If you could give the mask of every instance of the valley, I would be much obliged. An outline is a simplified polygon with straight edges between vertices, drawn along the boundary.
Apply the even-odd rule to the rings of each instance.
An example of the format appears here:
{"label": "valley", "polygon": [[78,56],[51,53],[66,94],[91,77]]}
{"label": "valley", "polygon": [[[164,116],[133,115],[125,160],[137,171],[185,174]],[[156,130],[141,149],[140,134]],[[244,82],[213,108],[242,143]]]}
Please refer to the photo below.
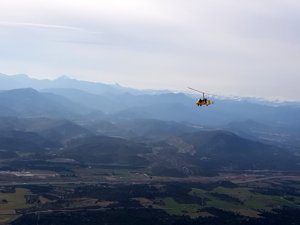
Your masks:
{"label": "valley", "polygon": [[[49,180],[44,178],[28,180],[22,183],[9,183],[1,182],[0,206],[1,212],[0,217],[1,223],[22,224],[26,223],[35,224],[51,224],[54,217],[58,224],[83,223],[88,220],[92,224],[97,224],[95,218],[103,217],[105,222],[109,218],[110,223],[119,222],[120,217],[126,219],[124,212],[137,214],[137,223],[153,216],[157,218],[164,218],[168,221],[171,220],[173,225],[182,220],[188,224],[200,222],[211,223],[231,218],[234,224],[239,224],[238,221],[248,224],[261,224],[279,215],[289,213],[291,218],[296,218],[300,208],[300,198],[299,187],[300,183],[299,174],[285,176],[273,175],[272,177],[260,175],[223,175],[216,177],[195,177],[183,178],[159,177],[143,178],[139,175],[130,176],[110,171],[115,175],[104,177],[94,175],[88,178],[66,179]],[[78,215],[86,215],[79,219]],[[72,221],[75,217],[79,221]]]}

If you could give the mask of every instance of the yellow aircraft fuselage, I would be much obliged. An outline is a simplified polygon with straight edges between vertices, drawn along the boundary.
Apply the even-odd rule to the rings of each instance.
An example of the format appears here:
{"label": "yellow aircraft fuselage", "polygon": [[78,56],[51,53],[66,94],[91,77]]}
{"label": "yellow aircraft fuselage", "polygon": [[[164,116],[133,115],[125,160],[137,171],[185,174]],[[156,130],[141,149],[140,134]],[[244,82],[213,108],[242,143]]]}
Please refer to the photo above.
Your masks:
{"label": "yellow aircraft fuselage", "polygon": [[207,106],[213,104],[214,102],[210,100],[204,99],[199,99],[196,103],[197,106],[201,106],[206,105]]}

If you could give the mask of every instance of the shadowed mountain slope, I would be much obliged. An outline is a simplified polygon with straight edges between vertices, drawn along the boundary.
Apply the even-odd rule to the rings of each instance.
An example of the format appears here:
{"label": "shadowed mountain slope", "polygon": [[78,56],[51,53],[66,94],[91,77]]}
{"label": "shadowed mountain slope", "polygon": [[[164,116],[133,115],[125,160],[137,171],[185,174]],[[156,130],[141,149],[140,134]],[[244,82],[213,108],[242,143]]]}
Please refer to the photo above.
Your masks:
{"label": "shadowed mountain slope", "polygon": [[0,116],[32,117],[67,118],[73,118],[83,113],[89,112],[86,108],[72,102],[62,97],[53,94],[41,93],[35,90],[30,88],[24,89],[17,89],[6,91],[0,91],[0,106],[1,104],[0,112]]}
{"label": "shadowed mountain slope", "polygon": [[299,169],[299,165],[296,164],[299,162],[299,157],[297,157],[293,154],[283,149],[277,147],[246,139],[229,132],[219,130],[221,131],[203,131],[184,135],[179,137],[183,142],[193,147],[194,154],[192,160],[193,162],[198,164],[207,168],[222,169],[230,169],[245,170],[249,169],[253,170],[260,169],[273,169],[278,170],[295,169]]}
{"label": "shadowed mountain slope", "polygon": [[147,161],[140,154],[150,153],[150,149],[141,144],[132,141],[119,138],[100,136],[91,136],[89,137],[83,138],[75,140],[69,144],[64,151],[64,156],[73,158],[78,161],[83,162],[87,162],[109,164],[121,165],[142,166],[147,166]]}

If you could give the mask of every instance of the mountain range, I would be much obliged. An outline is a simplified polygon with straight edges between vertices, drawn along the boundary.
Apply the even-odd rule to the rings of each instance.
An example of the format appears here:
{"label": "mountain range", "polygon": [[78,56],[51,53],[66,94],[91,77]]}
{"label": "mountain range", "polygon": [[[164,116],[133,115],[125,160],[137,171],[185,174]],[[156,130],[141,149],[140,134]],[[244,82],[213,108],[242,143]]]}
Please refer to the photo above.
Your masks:
{"label": "mountain range", "polygon": [[168,91],[137,90],[116,85],[110,85],[77,80],[66,77],[62,77],[55,80],[38,80],[30,78],[26,75],[7,76],[2,74],[0,78],[0,152],[0,157],[7,158],[22,158],[24,152],[32,154],[39,159],[58,157],[67,158],[83,164],[96,163],[129,166],[141,166],[147,168],[152,174],[184,176],[194,174],[204,174],[210,171],[235,170],[299,170],[299,153],[300,141],[299,137],[300,129],[300,108],[298,103],[281,104],[269,102],[265,103],[239,99],[215,99],[215,104],[208,107],[196,107],[195,102],[195,97],[182,93],[175,93]]}
{"label": "mountain range", "polygon": [[[208,107],[197,107],[195,104],[197,97],[181,93],[175,93],[168,91],[161,91],[137,90],[130,88],[126,88],[119,85],[111,85],[78,80],[69,78],[66,75],[55,80],[39,80],[31,78],[26,75],[17,75],[11,76],[0,74],[0,103],[2,107],[0,109],[0,116],[33,117],[46,117],[79,120],[84,116],[84,121],[103,120],[107,121],[149,119],[168,121],[193,124],[199,126],[222,128],[226,129],[248,138],[257,138],[262,141],[276,140],[279,144],[284,143],[285,145],[300,146],[300,139],[297,137],[300,132],[300,105],[296,102],[282,103],[261,101],[257,101],[247,98],[227,99],[223,97],[214,99],[215,105]],[[265,132],[267,126],[270,132]],[[253,122],[250,126],[249,121]]]}

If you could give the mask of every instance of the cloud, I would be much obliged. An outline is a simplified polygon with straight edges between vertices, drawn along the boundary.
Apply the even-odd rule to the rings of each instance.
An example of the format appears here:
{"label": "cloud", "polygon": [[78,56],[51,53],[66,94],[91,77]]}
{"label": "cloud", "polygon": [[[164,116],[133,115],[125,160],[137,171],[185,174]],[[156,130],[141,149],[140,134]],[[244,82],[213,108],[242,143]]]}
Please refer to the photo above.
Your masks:
{"label": "cloud", "polygon": [[84,29],[78,27],[66,26],[61,25],[45,24],[35,23],[17,22],[0,22],[0,26],[11,27],[29,27],[38,28],[55,29],[69,30],[78,31],[84,31]]}

